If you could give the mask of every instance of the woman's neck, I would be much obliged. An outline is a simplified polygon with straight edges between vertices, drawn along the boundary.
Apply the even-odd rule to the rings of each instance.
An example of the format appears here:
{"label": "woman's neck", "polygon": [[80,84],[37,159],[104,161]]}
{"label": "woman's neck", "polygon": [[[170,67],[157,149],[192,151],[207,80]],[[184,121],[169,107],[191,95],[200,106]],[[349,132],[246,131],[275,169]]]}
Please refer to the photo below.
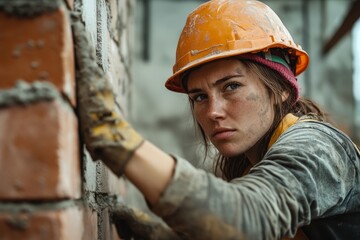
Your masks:
{"label": "woman's neck", "polygon": [[259,156],[262,151],[261,150],[261,141],[258,141],[258,142],[244,153],[251,165],[252,166],[253,166],[259,162],[261,158]]}

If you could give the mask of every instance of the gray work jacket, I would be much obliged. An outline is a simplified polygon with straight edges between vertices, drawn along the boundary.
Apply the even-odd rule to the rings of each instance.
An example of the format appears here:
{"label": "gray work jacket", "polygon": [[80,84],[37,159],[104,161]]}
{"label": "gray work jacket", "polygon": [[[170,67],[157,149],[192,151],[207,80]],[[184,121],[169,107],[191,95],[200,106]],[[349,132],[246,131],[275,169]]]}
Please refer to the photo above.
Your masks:
{"label": "gray work jacket", "polygon": [[324,123],[308,122],[298,122],[285,131],[272,146],[261,161],[251,169],[248,175],[234,179],[229,183],[203,170],[194,168],[190,163],[185,160],[178,158],[173,178],[157,204],[151,207],[154,212],[161,217],[175,231],[184,239],[252,239],[280,239],[285,236],[293,237],[299,227],[309,224],[311,220],[349,212],[360,211],[360,157],[350,139],[338,130]]}

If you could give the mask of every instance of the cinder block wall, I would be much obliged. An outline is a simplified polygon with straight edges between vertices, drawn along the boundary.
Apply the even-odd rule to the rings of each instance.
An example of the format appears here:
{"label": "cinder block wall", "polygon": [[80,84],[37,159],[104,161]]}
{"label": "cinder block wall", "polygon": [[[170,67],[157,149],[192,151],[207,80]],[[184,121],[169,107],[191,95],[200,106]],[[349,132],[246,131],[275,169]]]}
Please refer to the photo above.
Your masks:
{"label": "cinder block wall", "polygon": [[119,239],[110,218],[109,208],[122,201],[122,197],[125,193],[124,183],[105,168],[101,162],[93,162],[81,142],[76,111],[76,69],[72,22],[72,15],[76,12],[85,27],[85,32],[92,41],[86,50],[95,52],[94,59],[110,80],[116,93],[121,112],[126,116],[128,112],[128,102],[130,91],[130,61],[129,46],[131,33],[132,15],[135,0],[43,0],[39,1],[25,0],[0,0],[0,239],[115,239]]}

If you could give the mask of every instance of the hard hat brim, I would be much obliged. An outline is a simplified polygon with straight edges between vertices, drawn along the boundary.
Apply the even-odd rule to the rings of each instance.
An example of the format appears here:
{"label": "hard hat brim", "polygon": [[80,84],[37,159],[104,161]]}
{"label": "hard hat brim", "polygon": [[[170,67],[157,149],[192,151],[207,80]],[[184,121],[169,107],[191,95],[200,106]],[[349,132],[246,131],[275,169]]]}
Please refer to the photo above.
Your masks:
{"label": "hard hat brim", "polygon": [[[229,50],[231,51],[217,52],[213,53],[201,58],[199,58],[193,61],[187,59],[188,64],[184,66],[180,67],[178,71],[174,72],[172,76],[168,78],[165,84],[166,88],[172,91],[182,93],[186,93],[186,92],[182,85],[181,81],[182,81],[181,77],[184,73],[189,71],[192,69],[201,65],[215,60],[238,56],[248,53],[265,52],[272,48],[288,48],[297,58],[296,70],[295,75],[297,76],[303,72],[307,68],[309,61],[309,57],[307,53],[298,46],[296,49],[291,46],[287,46],[282,43],[280,44],[273,44],[266,47],[257,51],[251,51],[251,52],[247,49],[243,49],[243,51],[239,51],[239,49]],[[188,58],[192,53],[188,53]]]}

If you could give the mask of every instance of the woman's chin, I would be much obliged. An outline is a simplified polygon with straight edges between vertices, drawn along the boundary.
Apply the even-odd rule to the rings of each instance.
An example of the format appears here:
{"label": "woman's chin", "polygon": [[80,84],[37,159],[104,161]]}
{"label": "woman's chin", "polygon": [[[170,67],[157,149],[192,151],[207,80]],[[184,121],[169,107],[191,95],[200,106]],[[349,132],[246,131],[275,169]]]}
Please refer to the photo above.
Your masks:
{"label": "woman's chin", "polygon": [[218,149],[220,154],[225,157],[228,158],[235,157],[241,155],[243,152],[238,151],[238,148],[237,150],[231,149]]}

